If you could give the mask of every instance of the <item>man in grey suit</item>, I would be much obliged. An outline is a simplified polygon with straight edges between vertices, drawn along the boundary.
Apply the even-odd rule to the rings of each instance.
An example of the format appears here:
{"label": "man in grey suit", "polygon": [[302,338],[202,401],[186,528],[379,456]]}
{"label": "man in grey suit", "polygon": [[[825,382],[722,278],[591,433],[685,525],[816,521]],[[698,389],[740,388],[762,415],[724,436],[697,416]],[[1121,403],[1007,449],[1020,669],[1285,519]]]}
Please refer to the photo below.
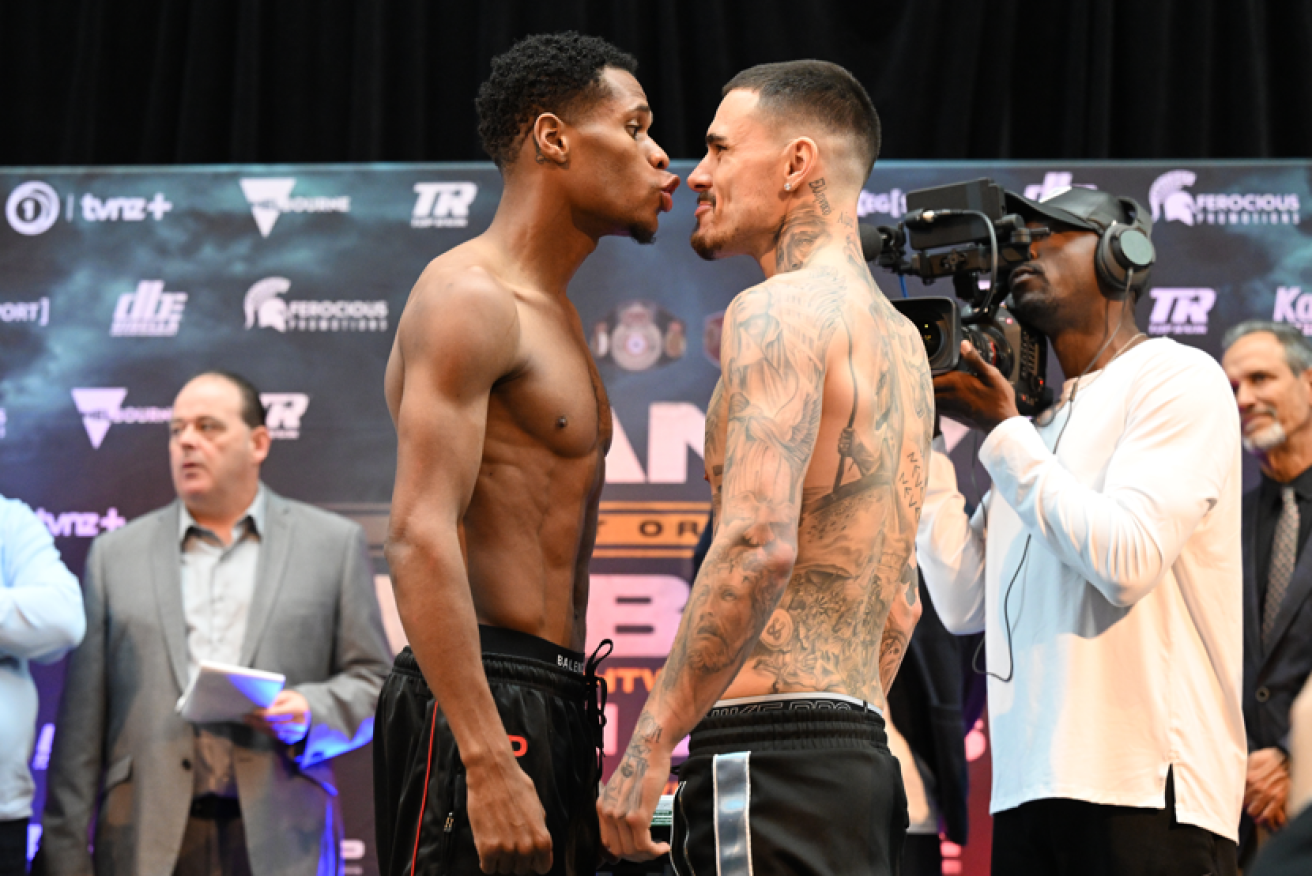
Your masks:
{"label": "man in grey suit", "polygon": [[[259,470],[271,443],[257,391],[242,377],[212,371],[189,381],[174,402],[169,444],[172,476],[179,500],[95,541],[87,562],[84,590],[88,632],[69,664],[50,769],[39,872],[54,874],[339,874],[341,829],[331,758],[370,741],[377,696],[390,662],[360,526],[277,495],[260,483]],[[269,707],[246,715],[244,723],[192,725],[176,714],[177,701],[203,659],[285,674],[286,688]],[[93,851],[88,852],[87,833],[94,819]]]}

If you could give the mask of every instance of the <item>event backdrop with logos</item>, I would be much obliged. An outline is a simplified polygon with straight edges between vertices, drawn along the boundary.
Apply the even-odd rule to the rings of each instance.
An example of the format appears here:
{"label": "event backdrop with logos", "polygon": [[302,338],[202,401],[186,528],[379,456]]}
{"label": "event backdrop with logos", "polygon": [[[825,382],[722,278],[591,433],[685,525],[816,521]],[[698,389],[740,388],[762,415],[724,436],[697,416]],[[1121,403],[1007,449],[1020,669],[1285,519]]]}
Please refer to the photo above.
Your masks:
{"label": "event backdrop with logos", "polygon": [[[275,442],[264,479],[283,494],[338,511],[365,525],[393,646],[401,645],[381,550],[395,465],[395,435],[381,394],[384,368],[407,292],[428,261],[489,225],[502,185],[490,164],[440,165],[0,169],[5,218],[0,231],[0,494],[25,500],[49,527],[68,566],[80,574],[91,539],[171,500],[166,427],[172,398],[188,375],[210,367],[241,371],[262,389]],[[570,289],[611,397],[616,425],[594,561],[588,639],[613,638],[607,753],[623,744],[669,645],[688,593],[690,557],[710,506],[701,461],[704,409],[716,379],[720,316],[735,293],[761,279],[758,266],[746,258],[706,264],[688,246],[694,198],[682,186],[653,246],[607,238],[579,271]],[[1312,203],[1312,163],[934,164],[878,164],[860,199],[861,222],[887,225],[903,214],[906,191],[985,176],[1034,198],[1064,185],[1086,185],[1134,197],[1152,213],[1159,262],[1138,316],[1145,330],[1217,353],[1224,328],[1248,317],[1276,318],[1312,331],[1312,227],[1302,210]],[[370,779],[367,751],[341,759],[349,873],[374,873]],[[34,666],[41,694],[38,741],[31,763],[43,790],[63,669]],[[965,851],[947,845],[946,873],[986,872],[988,832],[977,827]],[[987,812],[987,741],[978,726],[971,734],[973,815]],[[949,430],[965,490],[976,500],[987,476],[970,462],[974,443]],[[876,279],[892,298],[902,293],[898,279],[876,268]],[[952,294],[946,281],[927,288],[910,279],[909,294]]]}

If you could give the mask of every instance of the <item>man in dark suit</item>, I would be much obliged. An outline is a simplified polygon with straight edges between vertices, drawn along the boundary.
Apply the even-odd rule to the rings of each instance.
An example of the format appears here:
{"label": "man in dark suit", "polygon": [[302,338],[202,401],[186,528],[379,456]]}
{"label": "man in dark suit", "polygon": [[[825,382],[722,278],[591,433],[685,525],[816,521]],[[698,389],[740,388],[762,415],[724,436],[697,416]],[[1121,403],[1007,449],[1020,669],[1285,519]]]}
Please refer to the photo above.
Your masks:
{"label": "man in dark suit", "polygon": [[1243,497],[1244,594],[1244,714],[1250,752],[1244,802],[1243,851],[1251,854],[1261,836],[1284,827],[1290,780],[1288,760],[1291,704],[1312,671],[1312,558],[1305,550],[1312,527],[1312,347],[1301,332],[1286,324],[1252,321],[1237,325],[1225,335],[1223,365],[1233,387],[1240,412],[1244,447],[1258,458],[1262,473],[1260,485]]}
{"label": "man in dark suit", "polygon": [[[189,382],[175,400],[170,427],[170,463],[178,500],[95,540],[85,571],[86,637],[70,661],[51,764],[39,871],[52,874],[209,876],[213,874],[340,874],[341,823],[331,757],[370,741],[376,700],[388,667],[388,653],[360,526],[272,492],[258,478],[270,441],[258,392],[238,375],[207,372]],[[240,722],[193,725],[177,714],[176,703],[204,659],[284,674],[287,686],[268,708],[253,710]],[[88,852],[88,828],[95,821],[94,851]]]}

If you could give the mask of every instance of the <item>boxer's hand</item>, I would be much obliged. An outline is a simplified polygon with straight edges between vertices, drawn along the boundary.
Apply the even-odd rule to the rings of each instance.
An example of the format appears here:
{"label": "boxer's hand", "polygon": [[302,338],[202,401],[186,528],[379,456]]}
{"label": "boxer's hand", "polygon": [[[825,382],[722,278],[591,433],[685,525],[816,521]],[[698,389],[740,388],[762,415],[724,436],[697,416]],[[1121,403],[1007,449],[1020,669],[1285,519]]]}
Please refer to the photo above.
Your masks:
{"label": "boxer's hand", "polygon": [[641,731],[645,723],[655,724],[644,712],[622,760],[612,776],[597,804],[603,845],[610,855],[640,861],[653,859],[669,852],[669,843],[655,843],[651,835],[651,820],[670,773],[670,750],[659,743],[659,727],[655,741]]}
{"label": "boxer's hand", "polygon": [[519,766],[509,752],[482,762],[466,766],[467,812],[482,871],[489,874],[546,874],[552,867],[552,840],[545,823],[545,813],[531,779]]}
{"label": "boxer's hand", "polygon": [[965,423],[987,433],[1003,421],[1019,415],[1016,405],[1014,389],[998,369],[984,361],[968,340],[961,343],[961,357],[978,376],[956,371],[934,378],[933,385],[937,412]]}
{"label": "boxer's hand", "polygon": [[254,710],[245,716],[245,723],[259,732],[277,739],[286,744],[292,745],[302,740],[308,732],[311,721],[311,710],[308,702],[303,695],[293,690],[281,691],[269,707]]}

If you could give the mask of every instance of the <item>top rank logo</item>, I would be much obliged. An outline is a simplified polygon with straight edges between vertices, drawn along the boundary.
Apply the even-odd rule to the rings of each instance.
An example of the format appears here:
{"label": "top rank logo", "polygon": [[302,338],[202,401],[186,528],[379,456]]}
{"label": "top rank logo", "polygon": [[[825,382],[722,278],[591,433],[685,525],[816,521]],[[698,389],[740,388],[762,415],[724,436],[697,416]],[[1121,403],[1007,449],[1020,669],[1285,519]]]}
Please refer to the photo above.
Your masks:
{"label": "top rank logo", "polygon": [[1196,174],[1188,170],[1174,170],[1159,176],[1150,187],[1149,200],[1153,220],[1178,221],[1191,226],[1205,224],[1227,225],[1240,224],[1280,224],[1297,225],[1300,221],[1300,200],[1297,193],[1211,193],[1193,194],[1185,190],[1196,183]]}
{"label": "top rank logo", "polygon": [[412,212],[411,223],[412,228],[464,228],[468,226],[470,207],[477,195],[478,187],[474,182],[441,182],[437,183],[417,183],[414,187],[417,199]]}
{"label": "top rank logo", "polygon": [[291,193],[296,184],[296,178],[264,178],[260,179],[240,179],[240,186],[251,208],[253,216],[263,238],[269,236],[281,213],[350,213],[350,196],[320,197],[292,197]]}
{"label": "top rank logo", "polygon": [[1155,302],[1149,317],[1149,333],[1157,335],[1183,335],[1206,334],[1208,330],[1208,317],[1217,297],[1216,290],[1209,288],[1168,288],[1160,287],[1148,290]]}
{"label": "top rank logo", "polygon": [[1024,190],[1024,198],[1034,201],[1041,202],[1049,197],[1060,193],[1073,187],[1096,189],[1095,185],[1074,183],[1072,173],[1061,171],[1046,172],[1042,183],[1027,185]]}
{"label": "top rank logo", "polygon": [[163,280],[143,280],[138,283],[137,291],[120,295],[111,326],[111,337],[173,337],[178,332],[187,298],[187,292],[165,292]]}

